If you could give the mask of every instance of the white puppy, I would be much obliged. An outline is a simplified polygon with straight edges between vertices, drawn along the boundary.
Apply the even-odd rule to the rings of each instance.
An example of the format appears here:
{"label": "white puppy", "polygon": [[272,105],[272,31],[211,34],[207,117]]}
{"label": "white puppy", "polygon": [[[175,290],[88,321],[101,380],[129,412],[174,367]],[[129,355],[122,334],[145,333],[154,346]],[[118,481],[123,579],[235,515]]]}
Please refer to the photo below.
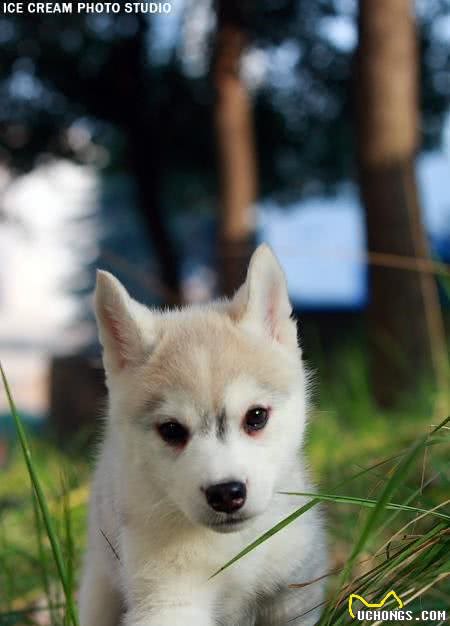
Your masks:
{"label": "white puppy", "polygon": [[285,623],[311,625],[317,621],[323,596],[323,582],[315,582],[301,589],[289,589],[289,583],[307,583],[325,574],[326,558],[321,518],[315,507],[230,567],[211,579],[211,575],[260,535],[307,502],[302,498],[278,494],[282,491],[307,491],[312,489],[300,452],[306,420],[306,380],[283,272],[270,249],[263,245],[253,254],[246,281],[232,299],[172,312],[150,310],[130,298],[123,286],[110,274],[99,271],[96,292],[96,310],[109,392],[109,413],[93,486],[89,525],[89,544],[80,594],[81,626],[279,626]]}

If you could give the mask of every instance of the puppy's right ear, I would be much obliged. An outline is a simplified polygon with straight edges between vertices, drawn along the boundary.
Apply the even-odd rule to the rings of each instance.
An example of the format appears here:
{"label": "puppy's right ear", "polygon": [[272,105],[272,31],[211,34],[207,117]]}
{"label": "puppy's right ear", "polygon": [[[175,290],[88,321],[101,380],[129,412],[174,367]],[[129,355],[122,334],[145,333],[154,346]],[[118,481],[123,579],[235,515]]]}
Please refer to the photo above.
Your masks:
{"label": "puppy's right ear", "polygon": [[296,322],[291,318],[292,308],[289,298],[285,275],[277,259],[271,249],[266,244],[262,244],[256,249],[251,258],[245,282],[236,293],[230,304],[232,313],[242,328],[270,339],[288,347],[298,350]]}
{"label": "puppy's right ear", "polygon": [[141,363],[149,353],[153,344],[151,328],[151,311],[131,298],[121,283],[110,273],[98,270],[95,294],[95,308],[100,341],[103,347],[103,358],[105,370],[108,376],[119,372],[131,365]]}

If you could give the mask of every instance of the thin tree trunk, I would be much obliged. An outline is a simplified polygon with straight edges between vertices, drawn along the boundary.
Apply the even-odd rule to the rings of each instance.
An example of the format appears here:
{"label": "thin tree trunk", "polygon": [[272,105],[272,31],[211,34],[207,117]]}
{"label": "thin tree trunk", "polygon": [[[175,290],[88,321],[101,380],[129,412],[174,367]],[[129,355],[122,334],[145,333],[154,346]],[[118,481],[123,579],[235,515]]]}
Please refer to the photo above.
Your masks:
{"label": "thin tree trunk", "polygon": [[[418,76],[418,52],[413,3],[409,0],[360,0],[359,28],[360,36],[357,58],[357,77],[358,147],[361,193],[366,212],[369,251],[421,258],[428,257],[428,247],[422,220],[415,173],[415,158],[419,141]],[[372,267],[371,272],[371,302],[369,310],[369,332],[372,354],[372,372],[375,398],[381,406],[391,406],[408,392],[415,389],[422,376],[433,372],[442,384],[444,335],[435,280],[429,273],[404,271],[386,267]]]}
{"label": "thin tree trunk", "polygon": [[231,295],[244,279],[247,265],[255,243],[255,203],[257,195],[257,172],[251,100],[246,87],[240,75],[240,62],[247,43],[247,34],[241,20],[238,0],[220,0],[217,4],[218,26],[213,68],[214,83],[216,90],[215,122],[218,152],[218,162],[221,184],[219,250],[220,270],[220,287],[223,294]]}
{"label": "thin tree trunk", "polygon": [[139,29],[135,36],[117,44],[109,60],[107,82],[112,92],[109,106],[115,106],[115,118],[124,131],[127,142],[129,160],[136,184],[138,209],[143,218],[147,236],[159,265],[162,290],[167,304],[176,305],[182,301],[180,280],[179,261],[162,206],[161,191],[164,173],[165,141],[165,131],[167,127],[167,117],[160,103],[149,104],[147,77],[145,65],[147,23],[142,18],[139,22]]}
{"label": "thin tree trunk", "polygon": [[155,112],[153,123],[148,119],[141,116],[136,118],[135,122],[130,124],[128,132],[128,141],[130,156],[136,181],[139,210],[143,218],[148,238],[154,252],[159,265],[161,281],[161,291],[167,304],[175,306],[181,304],[182,298],[179,271],[179,263],[169,231],[167,221],[161,206],[161,188],[163,175],[162,166],[164,151],[164,117],[159,115]]}

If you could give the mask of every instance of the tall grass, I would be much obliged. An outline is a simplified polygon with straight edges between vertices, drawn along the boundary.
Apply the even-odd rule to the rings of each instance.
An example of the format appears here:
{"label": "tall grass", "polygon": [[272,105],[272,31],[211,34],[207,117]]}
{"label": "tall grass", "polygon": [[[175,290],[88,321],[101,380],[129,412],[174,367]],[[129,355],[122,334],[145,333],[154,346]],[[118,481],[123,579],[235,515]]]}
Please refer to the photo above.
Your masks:
{"label": "tall grass", "polygon": [[72,559],[64,559],[60,541],[50,512],[48,504],[31,451],[23,425],[17,411],[2,364],[0,363],[0,373],[12,416],[15,424],[20,445],[31,483],[32,488],[37,534],[37,539],[39,547],[40,561],[42,568],[42,577],[44,588],[51,607],[50,598],[50,592],[46,570],[42,542],[42,522],[51,547],[53,558],[57,569],[59,580],[63,590],[66,604],[65,608],[66,612],[65,623],[74,626],[78,626],[78,619],[73,590],[73,573],[71,569]]}

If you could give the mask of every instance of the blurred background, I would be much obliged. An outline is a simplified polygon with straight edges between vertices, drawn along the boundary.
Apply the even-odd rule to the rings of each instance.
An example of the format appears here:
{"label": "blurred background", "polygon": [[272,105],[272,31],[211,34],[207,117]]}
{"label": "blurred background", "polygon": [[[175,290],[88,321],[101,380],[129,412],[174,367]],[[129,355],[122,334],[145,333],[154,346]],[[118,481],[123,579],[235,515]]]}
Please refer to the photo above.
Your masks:
{"label": "blurred background", "polygon": [[[259,241],[269,242],[285,268],[308,365],[318,371],[314,401],[321,418],[313,423],[311,437],[313,464],[322,477],[346,457],[358,427],[362,458],[408,439],[448,411],[448,341],[450,289],[450,1],[438,0],[172,0],[170,14],[0,15],[0,355],[22,416],[38,435],[56,442],[55,450],[84,446],[99,414],[104,387],[91,301],[97,266],[115,273],[134,297],[152,305],[177,305],[232,293],[243,279],[250,254]],[[4,395],[0,394],[0,466],[13,467],[13,432]]]}

